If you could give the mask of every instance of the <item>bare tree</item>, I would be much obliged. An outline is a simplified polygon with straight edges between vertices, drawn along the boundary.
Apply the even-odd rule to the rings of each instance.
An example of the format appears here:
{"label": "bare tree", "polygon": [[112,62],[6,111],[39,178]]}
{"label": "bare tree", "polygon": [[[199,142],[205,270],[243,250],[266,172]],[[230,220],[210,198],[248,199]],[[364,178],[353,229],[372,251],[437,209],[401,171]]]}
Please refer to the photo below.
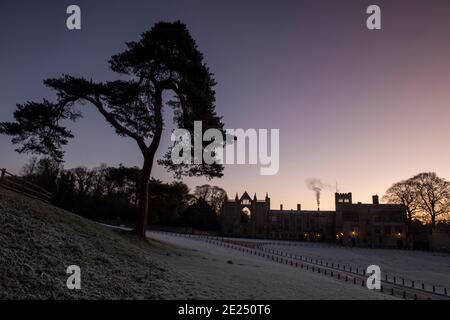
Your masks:
{"label": "bare tree", "polygon": [[22,168],[20,174],[25,177],[29,177],[35,175],[37,170],[38,163],[38,159],[37,157],[33,157],[29,159],[29,160]]}
{"label": "bare tree", "polygon": [[100,197],[106,194],[106,185],[105,180],[106,173],[108,169],[106,164],[101,162],[100,166],[93,169],[93,193],[97,196],[95,197]]}
{"label": "bare tree", "polygon": [[224,201],[227,195],[225,190],[217,186],[212,186],[208,184],[203,185],[195,187],[194,196],[198,199],[203,200],[211,206],[216,214],[219,215]]}
{"label": "bare tree", "polygon": [[94,185],[95,171],[93,170],[89,170],[85,167],[78,167],[71,170],[75,178],[78,194],[81,196],[86,196],[91,190]]}
{"label": "bare tree", "polygon": [[420,208],[417,196],[416,184],[411,180],[413,179],[408,179],[395,183],[388,189],[383,197],[383,200],[389,203],[400,204],[405,205],[407,212],[407,219],[409,224],[411,223],[416,214]]}
{"label": "bare tree", "polygon": [[450,213],[450,182],[445,179],[439,177],[433,172],[428,172],[426,173],[421,173],[411,178],[413,184],[416,191],[417,202],[420,209],[430,217],[432,229],[436,226],[436,222],[438,218]]}

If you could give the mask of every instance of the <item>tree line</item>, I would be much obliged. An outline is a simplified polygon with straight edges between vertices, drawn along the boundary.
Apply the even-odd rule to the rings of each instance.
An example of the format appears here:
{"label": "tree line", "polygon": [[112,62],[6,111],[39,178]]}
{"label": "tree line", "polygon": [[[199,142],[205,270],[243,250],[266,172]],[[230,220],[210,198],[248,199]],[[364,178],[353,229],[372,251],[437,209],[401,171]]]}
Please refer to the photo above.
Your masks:
{"label": "tree line", "polygon": [[[124,223],[135,223],[138,214],[140,197],[139,192],[142,170],[137,167],[126,167],[122,165],[113,167],[102,164],[95,168],[78,167],[66,170],[61,163],[50,158],[39,158],[33,157],[22,168],[21,175],[30,181],[44,188],[53,194],[53,204],[57,206],[91,219]],[[149,209],[149,225],[188,227],[203,230],[219,231],[220,227],[220,215],[223,203],[227,196],[225,190],[219,187],[206,184],[196,187],[191,191],[187,185],[179,181],[167,183],[151,178],[148,187],[149,199],[152,205]],[[417,226],[424,223],[434,229],[439,221],[448,219],[450,215],[450,182],[432,172],[418,174],[408,179],[394,183],[385,193],[383,200],[388,203],[401,204],[405,206],[407,215],[407,221],[410,226]]]}
{"label": "tree line", "polygon": [[445,179],[438,176],[433,172],[425,172],[416,175],[410,178],[393,184],[385,193],[383,200],[389,203],[403,204],[406,208],[407,216],[407,220],[410,225],[415,221],[420,221],[430,225],[434,229],[439,221],[449,219],[450,213],[450,182]]}
{"label": "tree line", "polygon": [[[47,158],[40,159],[33,157],[22,168],[20,175],[32,182],[50,191],[53,195],[52,201],[54,205],[90,219],[127,224],[133,224],[136,220],[139,210],[139,190],[142,170],[137,167],[126,167],[122,165],[113,167],[102,164],[95,168],[78,167],[70,169],[65,169],[60,162]],[[149,223],[153,225],[195,228],[199,230],[218,231],[220,227],[219,218],[223,202],[226,197],[226,192],[222,188],[206,184],[196,187],[191,191],[187,185],[178,181],[167,183],[152,178],[149,182],[148,190],[150,200],[152,204],[149,211]]]}

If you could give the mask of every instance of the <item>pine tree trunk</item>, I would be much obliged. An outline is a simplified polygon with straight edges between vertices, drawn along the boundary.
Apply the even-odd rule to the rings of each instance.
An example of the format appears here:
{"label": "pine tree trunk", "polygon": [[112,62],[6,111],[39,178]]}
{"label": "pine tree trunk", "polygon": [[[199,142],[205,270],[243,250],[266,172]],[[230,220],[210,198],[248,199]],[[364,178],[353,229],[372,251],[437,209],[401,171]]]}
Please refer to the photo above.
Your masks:
{"label": "pine tree trunk", "polygon": [[139,203],[139,209],[135,231],[137,235],[143,238],[146,238],[146,233],[148,217],[149,197],[149,181],[151,174],[154,158],[157,150],[160,143],[163,129],[162,106],[163,106],[162,99],[162,89],[158,87],[156,95],[155,110],[155,130],[152,142],[148,148],[141,149],[144,157],[144,164],[143,164],[140,188]]}
{"label": "pine tree trunk", "polygon": [[152,167],[152,161],[146,157],[144,161],[144,164],[142,169],[141,178],[139,189],[139,204],[138,215],[135,230],[134,230],[137,235],[143,238],[146,238],[146,233],[148,217],[149,193],[149,180],[151,175]]}

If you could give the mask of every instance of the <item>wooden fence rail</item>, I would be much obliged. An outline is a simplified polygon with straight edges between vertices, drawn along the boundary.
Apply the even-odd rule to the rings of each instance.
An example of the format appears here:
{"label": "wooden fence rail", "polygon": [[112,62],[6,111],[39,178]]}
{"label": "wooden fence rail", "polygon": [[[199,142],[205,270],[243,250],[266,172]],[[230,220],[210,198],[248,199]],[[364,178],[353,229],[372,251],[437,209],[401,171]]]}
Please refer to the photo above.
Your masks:
{"label": "wooden fence rail", "polygon": [[33,183],[32,183],[21,177],[19,177],[10,173],[5,169],[0,169],[0,184],[3,188],[23,194],[29,197],[41,200],[45,202],[51,202],[52,198],[52,194],[43,188]]}

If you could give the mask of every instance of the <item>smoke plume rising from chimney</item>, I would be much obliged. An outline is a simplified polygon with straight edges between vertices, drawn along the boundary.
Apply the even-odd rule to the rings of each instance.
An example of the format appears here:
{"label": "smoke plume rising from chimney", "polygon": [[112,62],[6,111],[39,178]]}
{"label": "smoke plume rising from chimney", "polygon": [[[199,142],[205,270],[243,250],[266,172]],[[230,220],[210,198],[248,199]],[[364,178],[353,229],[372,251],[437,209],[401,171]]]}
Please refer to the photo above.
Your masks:
{"label": "smoke plume rising from chimney", "polygon": [[307,179],[306,182],[307,188],[315,192],[318,210],[320,210],[320,203],[321,191],[324,189],[330,189],[331,187],[330,185],[323,183],[320,179],[314,178],[310,179]]}

